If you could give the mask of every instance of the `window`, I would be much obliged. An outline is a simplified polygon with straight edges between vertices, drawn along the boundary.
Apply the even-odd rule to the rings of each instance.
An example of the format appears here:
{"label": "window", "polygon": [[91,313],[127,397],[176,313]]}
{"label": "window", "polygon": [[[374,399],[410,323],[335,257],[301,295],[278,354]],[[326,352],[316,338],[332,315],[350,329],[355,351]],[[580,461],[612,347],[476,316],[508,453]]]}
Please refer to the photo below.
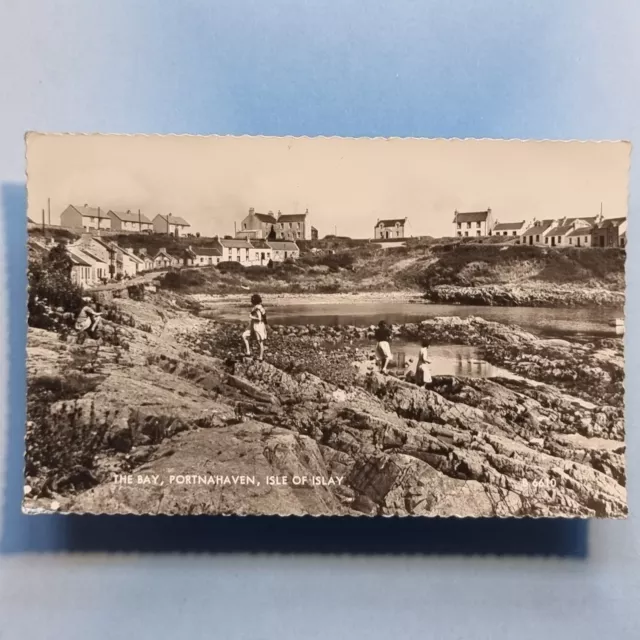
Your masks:
{"label": "window", "polygon": [[243,227],[246,231],[247,226],[246,223],[243,223]]}
{"label": "window", "polygon": [[536,235],[536,242],[540,242],[540,235]]}
{"label": "window", "polygon": [[479,221],[476,222],[476,227],[479,228],[481,227],[481,222]]}
{"label": "window", "polygon": [[470,229],[471,227],[471,223],[469,222],[467,222],[467,229]]}
{"label": "window", "polygon": [[462,236],[462,232],[460,231],[458,231],[457,234],[458,237],[461,237]]}
{"label": "window", "polygon": [[477,236],[480,236],[481,235],[481,231],[479,230],[477,230],[476,233]]}
{"label": "window", "polygon": [[240,261],[240,255],[237,255],[236,260],[236,261]]}
{"label": "window", "polygon": [[286,251],[284,251],[284,258],[286,259],[288,255],[288,252]]}
{"label": "window", "polygon": [[461,229],[461,223],[458,222],[457,224],[457,228],[460,229]]}
{"label": "window", "polygon": [[465,236],[467,237],[469,236],[469,232],[467,231],[465,231]]}
{"label": "window", "polygon": [[513,231],[512,235],[515,236],[517,236],[517,231]]}
{"label": "window", "polygon": [[562,242],[562,236],[558,236],[558,244],[561,244]]}
{"label": "window", "polygon": [[292,227],[292,223],[289,222],[288,224],[288,228],[291,229]]}
{"label": "window", "polygon": [[572,244],[572,238],[569,238],[569,244]]}
{"label": "window", "polygon": [[218,263],[219,263],[221,259],[219,256],[216,260],[217,262]]}

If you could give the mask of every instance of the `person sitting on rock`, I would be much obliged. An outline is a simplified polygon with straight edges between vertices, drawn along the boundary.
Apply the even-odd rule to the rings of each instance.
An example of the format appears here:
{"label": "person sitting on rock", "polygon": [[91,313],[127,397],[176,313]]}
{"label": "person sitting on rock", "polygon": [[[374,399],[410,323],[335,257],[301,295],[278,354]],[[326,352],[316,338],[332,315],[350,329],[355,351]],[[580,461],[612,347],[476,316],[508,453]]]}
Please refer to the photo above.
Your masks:
{"label": "person sitting on rock", "polygon": [[388,366],[392,359],[392,355],[390,345],[390,341],[392,333],[390,328],[384,320],[381,320],[376,328],[374,336],[377,342],[376,348],[376,352],[379,360],[381,373],[387,373]]}
{"label": "person sitting on rock", "polygon": [[78,332],[78,342],[83,341],[87,335],[96,340],[98,336],[97,332],[101,319],[102,314],[97,311],[91,306],[93,302],[92,298],[87,296],[83,298],[84,305],[81,310],[76,320],[75,327]]}
{"label": "person sitting on rock", "polygon": [[427,386],[432,383],[432,379],[430,369],[429,367],[430,361],[428,357],[428,349],[431,343],[426,339],[422,339],[421,348],[419,353],[416,371],[415,382],[420,386]]}
{"label": "person sitting on rock", "polygon": [[242,338],[245,345],[247,356],[251,356],[251,350],[249,340],[252,336],[258,342],[259,350],[259,360],[262,361],[264,356],[264,343],[267,337],[266,327],[267,321],[266,312],[262,304],[261,296],[257,294],[253,294],[251,298],[252,308],[250,314],[250,327],[242,334]]}

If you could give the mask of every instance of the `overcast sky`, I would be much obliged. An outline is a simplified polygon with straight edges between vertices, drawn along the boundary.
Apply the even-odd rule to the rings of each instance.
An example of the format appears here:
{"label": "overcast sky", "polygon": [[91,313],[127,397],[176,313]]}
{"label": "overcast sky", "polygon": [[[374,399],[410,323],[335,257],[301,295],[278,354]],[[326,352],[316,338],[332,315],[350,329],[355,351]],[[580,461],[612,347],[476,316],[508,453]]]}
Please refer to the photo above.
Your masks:
{"label": "overcast sky", "polygon": [[377,218],[409,217],[411,235],[451,235],[453,210],[477,210],[491,207],[499,221],[596,215],[602,204],[605,217],[626,216],[630,144],[623,143],[537,142],[486,140],[463,140],[138,136],[31,135],[28,145],[28,204],[30,218],[38,220],[51,197],[51,219],[54,224],[67,204],[99,206],[104,210],[138,210],[152,218],[158,213],[170,213],[186,218],[202,235],[230,234],[251,206],[261,212],[299,213],[309,209],[311,223],[317,227],[321,236],[335,232],[354,237],[370,237]]}

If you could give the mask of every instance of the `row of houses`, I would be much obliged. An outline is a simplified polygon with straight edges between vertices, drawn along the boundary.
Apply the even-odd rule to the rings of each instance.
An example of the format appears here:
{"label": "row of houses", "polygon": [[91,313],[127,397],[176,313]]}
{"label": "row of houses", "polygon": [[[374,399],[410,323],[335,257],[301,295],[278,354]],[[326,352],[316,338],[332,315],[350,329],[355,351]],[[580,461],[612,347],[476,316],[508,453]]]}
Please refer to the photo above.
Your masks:
{"label": "row of houses", "polygon": [[184,218],[170,214],[158,214],[151,220],[139,210],[135,212],[128,211],[124,212],[111,210],[104,211],[99,207],[91,207],[86,204],[82,206],[69,205],[61,214],[60,218],[62,227],[87,231],[96,230],[110,230],[127,232],[154,233],[160,233],[172,235],[178,237],[185,234],[191,225]]}
{"label": "row of houses", "polygon": [[622,217],[605,219],[603,215],[580,217],[566,217],[557,219],[525,220],[514,222],[504,222],[494,221],[491,208],[484,211],[462,212],[455,211],[453,222],[454,226],[454,235],[458,237],[477,237],[492,236],[516,238],[516,244],[559,246],[596,247],[626,247],[627,217]]}
{"label": "row of houses", "polygon": [[[148,271],[172,268],[216,265],[222,262],[238,262],[245,266],[259,265],[266,266],[271,262],[275,263],[298,258],[301,253],[296,243],[288,240],[281,241],[253,240],[226,238],[215,238],[213,247],[189,246],[181,250],[161,248],[151,256],[145,248],[135,251],[120,246],[115,242],[88,234],[83,234],[79,239],[66,245],[67,252],[72,262],[71,278],[74,283],[84,287],[96,286],[112,280],[127,279]],[[29,239],[29,245],[32,250],[39,252],[48,249],[43,240]]]}

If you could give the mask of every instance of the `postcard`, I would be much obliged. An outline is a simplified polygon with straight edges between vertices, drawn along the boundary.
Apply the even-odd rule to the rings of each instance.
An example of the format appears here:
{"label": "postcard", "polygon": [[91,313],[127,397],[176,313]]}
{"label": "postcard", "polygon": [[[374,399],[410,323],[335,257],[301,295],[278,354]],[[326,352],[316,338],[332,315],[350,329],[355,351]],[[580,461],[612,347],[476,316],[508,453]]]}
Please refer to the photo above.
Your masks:
{"label": "postcard", "polygon": [[134,514],[188,514],[621,518],[627,515],[624,401],[624,314],[630,145],[625,142],[69,134],[27,133],[28,381],[23,512],[27,513]]}

